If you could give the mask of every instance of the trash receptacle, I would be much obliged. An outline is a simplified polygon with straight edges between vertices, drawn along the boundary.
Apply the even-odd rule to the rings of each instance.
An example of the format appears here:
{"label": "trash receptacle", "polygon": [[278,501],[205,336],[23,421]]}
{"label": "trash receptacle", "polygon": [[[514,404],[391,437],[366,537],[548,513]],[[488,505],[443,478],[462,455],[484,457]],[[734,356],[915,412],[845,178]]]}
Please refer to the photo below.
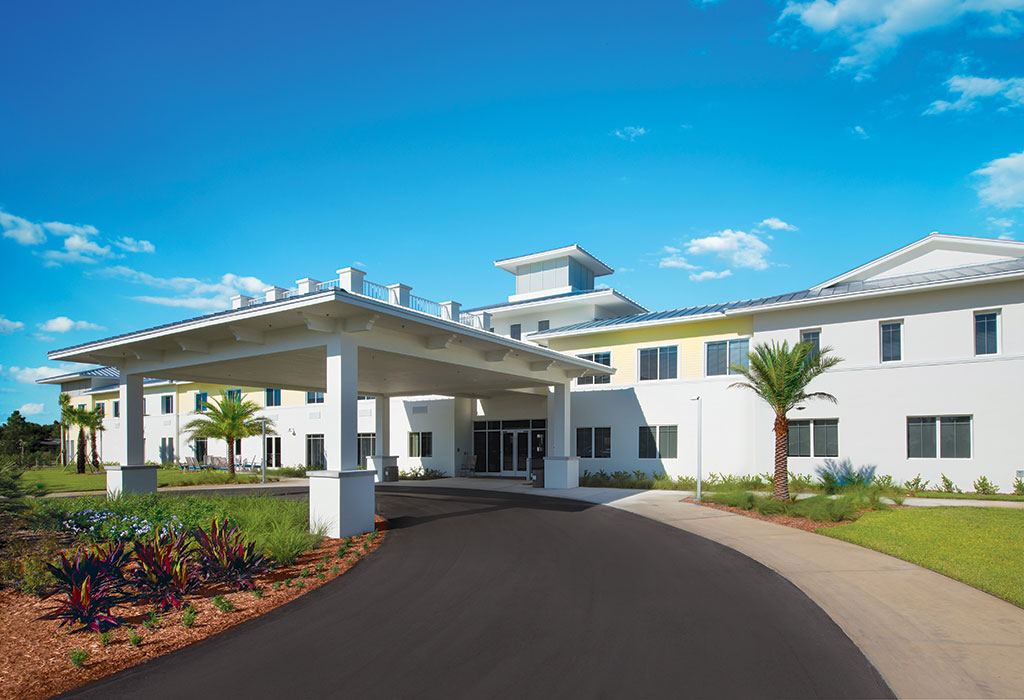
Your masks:
{"label": "trash receptacle", "polygon": [[534,468],[531,473],[533,480],[533,487],[538,488],[544,488],[544,469],[540,469]]}
{"label": "trash receptacle", "polygon": [[397,482],[399,479],[399,471],[397,466],[385,466],[383,469],[382,481],[387,482]]}

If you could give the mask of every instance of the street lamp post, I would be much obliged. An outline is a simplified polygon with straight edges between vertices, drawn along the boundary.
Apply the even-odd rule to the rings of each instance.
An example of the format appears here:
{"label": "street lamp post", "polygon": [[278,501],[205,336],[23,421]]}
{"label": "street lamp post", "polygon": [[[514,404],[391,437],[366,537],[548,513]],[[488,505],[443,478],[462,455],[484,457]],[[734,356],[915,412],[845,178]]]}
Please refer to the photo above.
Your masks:
{"label": "street lamp post", "polygon": [[697,405],[696,459],[697,469],[697,482],[696,499],[699,503],[702,498],[702,404],[701,395],[691,397],[691,401],[695,401]]}

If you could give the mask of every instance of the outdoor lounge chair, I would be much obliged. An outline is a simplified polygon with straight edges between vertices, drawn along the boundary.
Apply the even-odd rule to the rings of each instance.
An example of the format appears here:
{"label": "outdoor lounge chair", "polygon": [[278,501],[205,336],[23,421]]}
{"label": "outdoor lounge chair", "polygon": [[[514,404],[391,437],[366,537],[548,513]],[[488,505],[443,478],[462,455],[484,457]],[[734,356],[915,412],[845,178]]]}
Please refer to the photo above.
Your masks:
{"label": "outdoor lounge chair", "polygon": [[476,455],[466,455],[464,462],[458,469],[457,476],[464,477],[471,477],[475,475]]}

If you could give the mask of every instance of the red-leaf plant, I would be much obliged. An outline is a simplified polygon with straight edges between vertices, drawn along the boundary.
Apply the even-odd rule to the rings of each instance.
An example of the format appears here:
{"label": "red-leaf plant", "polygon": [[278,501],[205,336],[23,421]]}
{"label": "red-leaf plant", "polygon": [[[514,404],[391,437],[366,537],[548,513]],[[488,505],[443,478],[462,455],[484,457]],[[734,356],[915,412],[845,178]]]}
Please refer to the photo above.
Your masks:
{"label": "red-leaf plant", "polygon": [[136,599],[154,604],[162,611],[172,608],[181,609],[185,596],[195,591],[201,582],[197,568],[191,558],[191,547],[186,533],[177,533],[170,531],[165,534],[156,533],[150,541],[136,541],[134,548],[134,564],[127,572],[127,579],[136,590]]}
{"label": "red-leaf plant", "polygon": [[254,587],[256,576],[271,569],[270,563],[262,550],[258,550],[254,542],[246,542],[241,532],[235,527],[230,528],[226,517],[223,522],[212,520],[209,532],[198,530],[194,535],[199,552],[200,568],[201,574],[205,580],[223,583],[236,590],[248,590]]}
{"label": "red-leaf plant", "polygon": [[43,617],[43,619],[61,619],[60,627],[67,625],[77,625],[71,632],[88,630],[98,632],[117,627],[123,623],[122,619],[111,614],[112,607],[124,600],[122,588],[124,581],[124,569],[128,556],[122,543],[116,543],[105,546],[98,546],[90,550],[79,548],[70,560],[65,552],[61,552],[57,561],[46,566],[56,581],[55,592],[64,595],[57,607]]}

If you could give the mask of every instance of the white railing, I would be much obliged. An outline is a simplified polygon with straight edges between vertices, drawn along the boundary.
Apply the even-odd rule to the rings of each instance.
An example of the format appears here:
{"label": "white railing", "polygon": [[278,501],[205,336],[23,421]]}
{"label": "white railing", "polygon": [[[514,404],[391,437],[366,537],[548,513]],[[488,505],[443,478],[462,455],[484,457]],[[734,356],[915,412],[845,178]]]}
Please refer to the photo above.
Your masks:
{"label": "white railing", "polygon": [[340,279],[336,279],[325,282],[320,283],[316,285],[316,291],[324,291],[329,289],[333,289],[340,288]]}
{"label": "white railing", "polygon": [[483,320],[480,315],[468,313],[461,313],[459,319],[459,323],[481,330],[488,330],[483,327]]}
{"label": "white railing", "polygon": [[383,285],[364,280],[362,294],[368,297],[387,302],[388,300],[388,289]]}
{"label": "white railing", "polygon": [[421,312],[440,318],[442,314],[441,304],[437,302],[413,295],[409,295],[409,308]]}
{"label": "white railing", "polygon": [[247,306],[254,306],[266,303],[267,301],[266,297],[258,297],[252,299],[247,302]]}

